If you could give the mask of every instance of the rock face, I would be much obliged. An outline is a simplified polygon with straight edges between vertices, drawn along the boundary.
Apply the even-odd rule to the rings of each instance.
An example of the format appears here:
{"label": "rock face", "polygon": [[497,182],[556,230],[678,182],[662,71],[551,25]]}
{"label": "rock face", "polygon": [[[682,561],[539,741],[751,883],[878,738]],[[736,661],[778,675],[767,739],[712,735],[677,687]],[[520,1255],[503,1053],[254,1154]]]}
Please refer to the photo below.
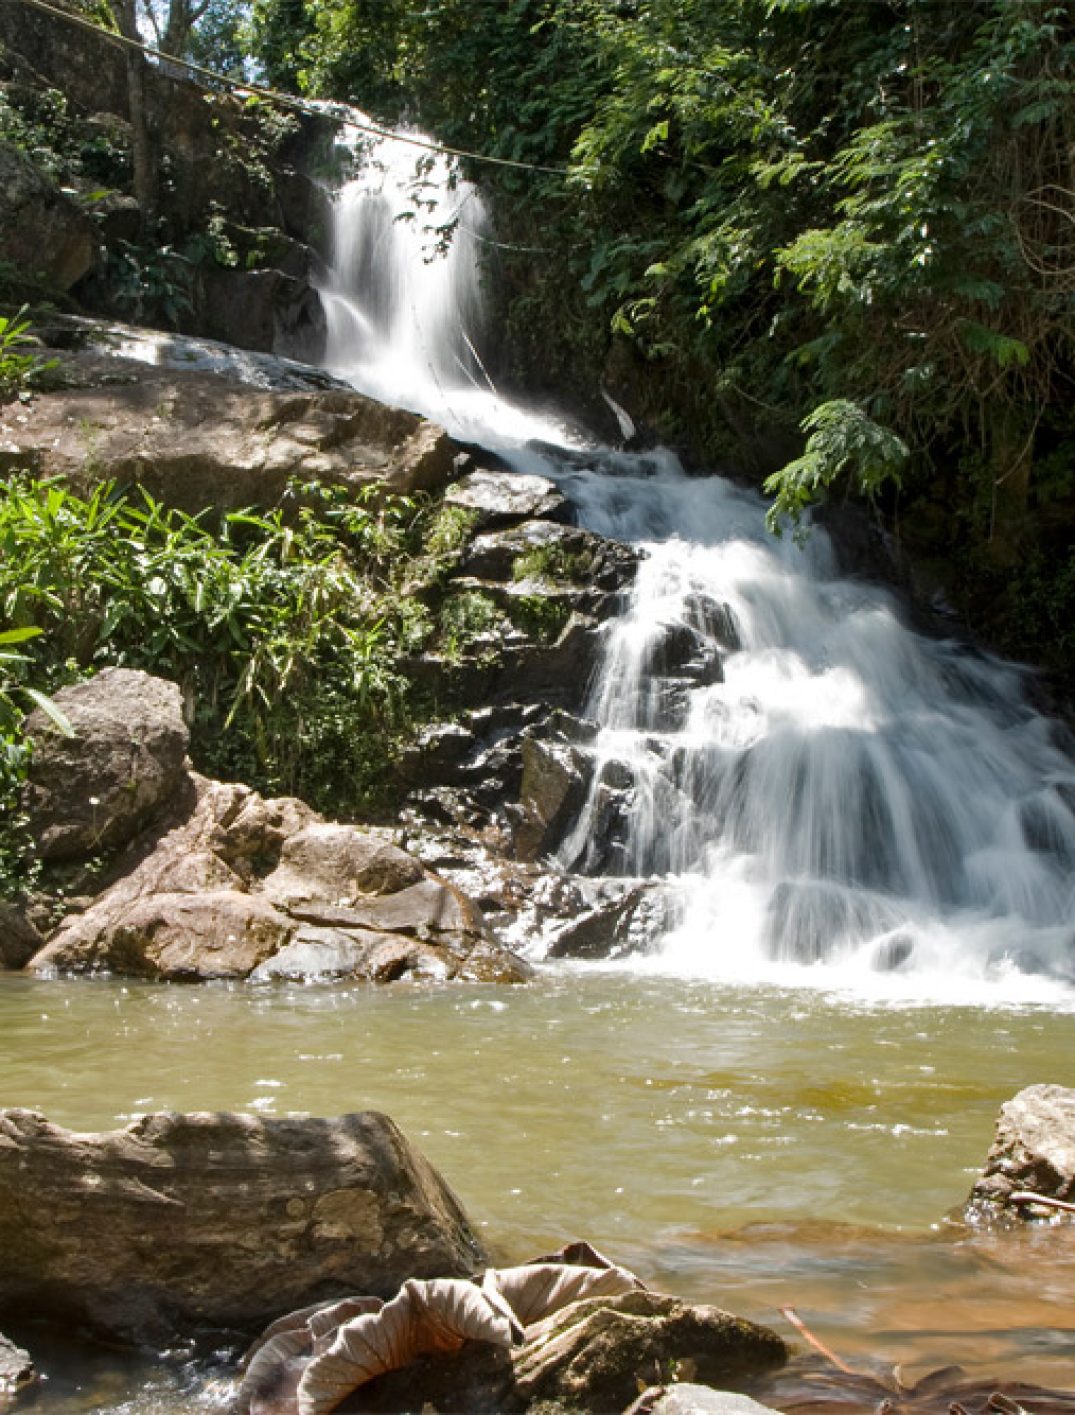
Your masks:
{"label": "rock face", "polygon": [[266,800],[248,788],[189,777],[174,816],[137,844],[135,860],[119,863],[118,878],[81,913],[71,914],[28,964],[37,973],[107,971],[153,979],[270,978],[393,980],[407,976],[446,980],[518,981],[530,976],[526,964],[489,940],[481,910],[465,894],[426,871],[416,860],[381,837],[352,826],[327,823],[298,800]]}
{"label": "rock face", "polygon": [[1000,1108],[994,1140],[983,1171],[973,1188],[964,1213],[971,1222],[983,1222],[1056,1217],[1056,1209],[1009,1202],[1013,1193],[1031,1192],[1069,1203],[1075,1203],[1075,1090],[1055,1085],[1028,1086]]}
{"label": "rock face", "polygon": [[100,1334],[128,1341],[155,1342],[198,1329],[256,1330],[280,1310],[360,1290],[391,1295],[407,1277],[468,1273],[481,1261],[481,1250],[453,1193],[389,1118],[371,1111],[332,1119],[264,1119],[232,1114],[152,1114],[117,1132],[73,1134],[26,1110],[6,1110],[0,1121],[0,1311],[79,1321]]}
{"label": "rock face", "polygon": [[0,143],[0,193],[4,214],[0,229],[0,259],[23,271],[29,272],[66,291],[89,271],[95,259],[97,238],[94,224],[76,203],[66,196],[19,151],[5,143]]}
{"label": "rock face", "polygon": [[442,429],[412,414],[388,408],[351,391],[274,392],[254,390],[208,374],[156,369],[119,357],[103,361],[94,354],[61,353],[62,376],[80,385],[37,396],[29,407],[0,410],[0,471],[24,467],[41,476],[60,476],[82,490],[105,478],[140,482],[156,497],[191,512],[211,507],[222,510],[277,501],[292,476],[355,488],[377,483],[402,494],[444,486],[452,476],[456,449]]}
{"label": "rock face", "polygon": [[71,859],[106,852],[125,845],[171,803],[185,776],[189,734],[183,718],[178,686],[137,670],[110,668],[88,680],[61,690],[54,698],[76,733],[71,739],[58,733],[39,709],[30,715],[26,730],[36,744],[26,802],[38,851],[47,860]]}

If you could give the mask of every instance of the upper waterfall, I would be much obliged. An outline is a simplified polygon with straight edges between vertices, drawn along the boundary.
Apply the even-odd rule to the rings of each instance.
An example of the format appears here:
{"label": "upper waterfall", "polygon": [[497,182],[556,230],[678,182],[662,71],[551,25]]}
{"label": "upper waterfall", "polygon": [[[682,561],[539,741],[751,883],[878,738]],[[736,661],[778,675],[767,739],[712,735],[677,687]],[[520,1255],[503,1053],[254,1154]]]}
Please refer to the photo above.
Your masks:
{"label": "upper waterfall", "polygon": [[[645,555],[629,606],[612,629],[588,711],[600,727],[591,795],[560,855],[563,869],[665,880],[675,922],[655,954],[630,964],[708,977],[845,986],[875,994],[966,1000],[1070,997],[1075,968],[1075,768],[1050,723],[1027,705],[1023,671],[959,644],[912,632],[885,590],[839,577],[826,534],[815,527],[804,546],[768,534],[761,499],[717,477],[687,477],[670,454],[628,455],[574,441],[561,429],[498,397],[481,358],[481,246],[488,235],[479,195],[438,159],[383,140],[335,201],[332,258],[322,291],[329,322],[328,366],[371,395],[424,412],[462,438],[494,448],[518,467],[554,477],[590,530],[642,545]],[[610,824],[609,774],[620,783]]]}
{"label": "upper waterfall", "polygon": [[478,190],[458,175],[445,157],[404,141],[367,137],[356,130],[349,144],[354,174],[332,198],[327,262],[318,289],[327,320],[325,367],[374,399],[424,414],[461,439],[514,448],[533,438],[562,442],[564,429],[499,396],[481,354],[484,330],[483,255],[489,244],[486,213]]}

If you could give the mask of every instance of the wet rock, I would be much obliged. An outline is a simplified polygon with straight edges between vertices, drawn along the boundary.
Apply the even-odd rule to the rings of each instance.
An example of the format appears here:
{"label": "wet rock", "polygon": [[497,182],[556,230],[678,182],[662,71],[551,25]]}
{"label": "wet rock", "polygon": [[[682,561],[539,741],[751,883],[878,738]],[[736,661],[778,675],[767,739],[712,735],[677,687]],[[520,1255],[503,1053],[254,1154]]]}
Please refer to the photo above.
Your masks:
{"label": "wet rock", "polygon": [[1057,1209],[1010,1202],[1013,1194],[1027,1191],[1069,1203],[1075,1203],[1075,1090],[1055,1085],[1036,1085],[1025,1088],[1001,1107],[992,1144],[982,1173],[975,1183],[964,1212],[968,1221],[982,1223],[1057,1218]]}
{"label": "wet rock", "polygon": [[256,1331],[281,1310],[361,1290],[388,1296],[408,1277],[467,1273],[481,1260],[480,1247],[453,1193],[390,1119],[373,1111],[331,1119],[266,1119],[234,1114],[151,1114],[116,1132],[73,1134],[26,1110],[5,1110],[0,1119],[0,1312],[78,1321],[113,1339],[156,1343],[206,1328]]}
{"label": "wet rock", "polygon": [[407,976],[519,981],[531,976],[526,964],[490,940],[481,909],[461,891],[426,871],[418,861],[376,833],[323,821],[299,801],[267,801],[248,788],[191,778],[192,806],[183,806],[151,836],[136,843],[137,857],[116,867],[117,879],[80,913],[68,917],[29,962],[35,972],[111,972],[160,979],[300,977],[306,979],[351,977],[380,982]]}
{"label": "wet rock", "polygon": [[701,593],[693,593],[683,601],[683,610],[686,621],[690,627],[728,652],[738,651],[742,646],[734,614],[729,606]]}
{"label": "wet rock", "polygon": [[0,1412],[7,1411],[19,1395],[36,1380],[37,1374],[29,1353],[16,1345],[0,1332]]}
{"label": "wet rock", "polygon": [[178,686],[137,670],[109,668],[93,678],[60,690],[54,698],[75,731],[73,739],[61,735],[38,708],[27,718],[26,730],[36,744],[25,799],[37,848],[45,860],[69,859],[112,851],[125,844],[171,804],[184,778],[189,734],[183,719]]}
{"label": "wet rock", "polygon": [[0,142],[0,186],[4,215],[0,228],[0,260],[61,290],[69,289],[90,270],[96,257],[97,233],[92,219],[33,165],[26,155],[7,143]]}
{"label": "wet rock", "polygon": [[649,646],[642,667],[643,677],[684,678],[696,686],[708,686],[723,681],[723,668],[721,656],[707,639],[688,623],[676,622],[665,626]]}
{"label": "wet rock", "polygon": [[477,514],[479,527],[484,529],[516,523],[523,520],[566,515],[568,504],[551,480],[538,476],[478,469],[463,478],[446,493],[446,504],[462,507]]}
{"label": "wet rock", "polygon": [[786,1346],[776,1333],[712,1307],[689,1304],[673,1297],[642,1291],[611,1299],[592,1299],[577,1303],[527,1331],[527,1342],[514,1361],[516,1389],[529,1401],[554,1400],[582,1410],[609,1411],[625,1409],[639,1394],[639,1382],[686,1367],[701,1383],[731,1386],[786,1361]]}
{"label": "wet rock", "polygon": [[520,861],[532,861],[552,852],[585,803],[592,764],[590,758],[572,743],[564,741],[542,741],[531,737],[524,740],[521,749],[523,769],[519,798],[520,814],[514,830],[514,854]]}
{"label": "wet rock", "polygon": [[614,958],[647,951],[673,926],[676,918],[676,906],[664,886],[652,881],[606,880],[595,883],[586,882],[585,902],[566,923],[546,930],[549,957]]}
{"label": "wet rock", "polygon": [[141,483],[156,497],[190,512],[274,503],[294,476],[355,489],[377,483],[403,495],[442,488],[453,475],[454,446],[442,429],[410,413],[390,408],[346,390],[277,392],[253,389],[223,376],[151,367],[122,357],[104,360],[94,353],[77,351],[62,355],[64,378],[91,382],[38,395],[28,408],[0,410],[0,471],[24,466],[40,476],[60,476],[82,491],[107,478]]}
{"label": "wet rock", "polygon": [[36,927],[21,909],[12,904],[0,900],[0,969],[21,969],[41,947],[44,940]]}

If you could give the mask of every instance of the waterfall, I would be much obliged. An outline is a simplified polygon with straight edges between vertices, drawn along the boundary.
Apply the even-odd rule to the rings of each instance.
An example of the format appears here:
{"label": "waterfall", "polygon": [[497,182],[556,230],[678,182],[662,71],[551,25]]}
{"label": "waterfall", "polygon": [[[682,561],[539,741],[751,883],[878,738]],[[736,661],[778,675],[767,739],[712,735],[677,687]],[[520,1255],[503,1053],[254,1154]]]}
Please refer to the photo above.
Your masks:
{"label": "waterfall", "polygon": [[[580,524],[600,534],[637,543],[644,555],[630,602],[610,633],[587,711],[600,727],[591,795],[560,854],[564,870],[662,879],[674,903],[676,923],[652,954],[627,966],[738,980],[806,983],[951,1000],[1055,998],[1075,980],[1075,766],[1057,741],[1058,729],[1026,704],[1023,671],[954,641],[933,640],[908,628],[894,599],[882,589],[839,577],[827,535],[815,527],[803,546],[767,532],[761,499],[718,477],[687,477],[670,453],[630,455],[588,445],[497,395],[480,359],[482,210],[477,192],[426,155],[415,168],[414,149],[381,142],[335,203],[333,256],[322,292],[329,322],[328,366],[367,393],[433,416],[459,437],[494,448],[515,467],[551,476],[575,505]],[[607,784],[612,770],[619,785],[616,818],[610,828]]]}

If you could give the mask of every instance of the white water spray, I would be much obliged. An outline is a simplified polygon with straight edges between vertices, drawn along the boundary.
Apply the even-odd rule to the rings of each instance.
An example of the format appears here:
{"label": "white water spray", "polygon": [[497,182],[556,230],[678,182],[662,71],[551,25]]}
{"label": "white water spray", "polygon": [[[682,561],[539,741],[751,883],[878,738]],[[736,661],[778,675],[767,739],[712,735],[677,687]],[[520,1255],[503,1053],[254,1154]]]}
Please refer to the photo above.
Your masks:
{"label": "white water spray", "polygon": [[[424,412],[466,439],[493,447],[519,468],[551,475],[574,502],[582,524],[601,534],[641,544],[645,554],[630,605],[611,633],[588,711],[600,725],[596,783],[560,858],[568,870],[666,879],[680,920],[653,955],[629,965],[718,978],[791,982],[956,1001],[1048,999],[1070,994],[1075,962],[1075,765],[1054,741],[1055,727],[1025,705],[1021,671],[955,643],[931,640],[909,630],[884,591],[838,578],[827,537],[815,529],[804,549],[768,534],[760,500],[719,478],[687,478],[670,455],[631,456],[576,444],[568,458],[565,431],[498,398],[476,355],[480,322],[479,239],[484,219],[475,191],[423,158],[423,200],[413,216],[412,149],[382,142],[361,177],[337,198],[333,265],[322,294],[329,320],[328,366],[371,395]],[[613,767],[622,787],[611,827],[605,785]],[[447,229],[455,232],[446,256],[431,249]]]}

